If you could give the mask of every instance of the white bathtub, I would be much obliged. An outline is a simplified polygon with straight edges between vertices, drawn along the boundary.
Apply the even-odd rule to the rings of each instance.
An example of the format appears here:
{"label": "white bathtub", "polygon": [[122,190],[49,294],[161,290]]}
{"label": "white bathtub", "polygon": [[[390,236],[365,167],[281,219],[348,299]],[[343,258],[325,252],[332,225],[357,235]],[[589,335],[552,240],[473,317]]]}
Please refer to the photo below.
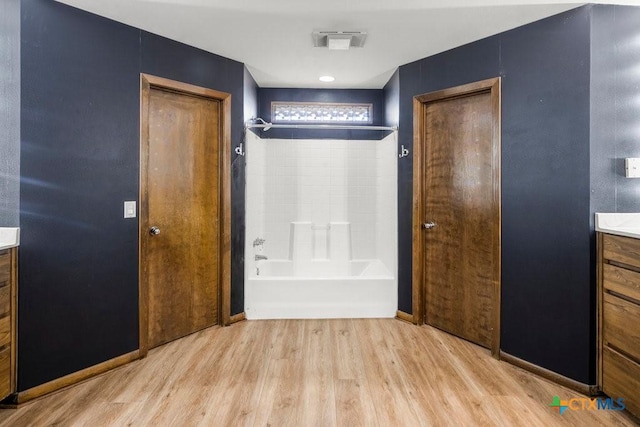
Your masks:
{"label": "white bathtub", "polygon": [[376,318],[395,317],[397,308],[397,288],[394,277],[379,260],[358,260],[339,262],[314,260],[306,263],[295,263],[289,260],[268,260],[256,262],[256,269],[250,272],[245,287],[245,314],[248,319],[302,319],[325,318]]}

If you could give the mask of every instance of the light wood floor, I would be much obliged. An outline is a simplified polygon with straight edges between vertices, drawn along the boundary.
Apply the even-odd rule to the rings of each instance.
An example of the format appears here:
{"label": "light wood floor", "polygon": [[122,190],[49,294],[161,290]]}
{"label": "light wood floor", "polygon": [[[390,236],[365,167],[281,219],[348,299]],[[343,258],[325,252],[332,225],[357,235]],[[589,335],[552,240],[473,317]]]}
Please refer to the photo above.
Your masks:
{"label": "light wood floor", "polygon": [[629,426],[636,425],[627,415],[611,411],[566,411],[562,416],[548,406],[555,394],[564,399],[581,396],[576,393],[503,362],[492,359],[486,350],[430,327],[417,327],[394,319],[372,320],[308,320],[248,321],[225,328],[212,328],[152,350],[148,357],[48,397],[29,403],[17,410],[0,410],[0,425],[23,426],[58,425],[102,426],[106,425],[165,426],[335,426],[506,425],[541,426],[567,425],[578,426],[600,425]]}

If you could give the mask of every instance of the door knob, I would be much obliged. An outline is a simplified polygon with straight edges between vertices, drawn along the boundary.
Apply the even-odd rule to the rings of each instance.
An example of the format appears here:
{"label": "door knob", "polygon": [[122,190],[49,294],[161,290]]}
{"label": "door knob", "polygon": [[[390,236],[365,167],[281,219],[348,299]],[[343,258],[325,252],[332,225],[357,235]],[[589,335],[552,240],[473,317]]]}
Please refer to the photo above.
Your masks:
{"label": "door knob", "polygon": [[154,226],[149,229],[149,234],[152,236],[160,234],[160,229],[156,226]]}
{"label": "door knob", "polygon": [[432,229],[436,227],[436,224],[433,222],[426,222],[428,223],[423,223],[422,226],[423,229]]}

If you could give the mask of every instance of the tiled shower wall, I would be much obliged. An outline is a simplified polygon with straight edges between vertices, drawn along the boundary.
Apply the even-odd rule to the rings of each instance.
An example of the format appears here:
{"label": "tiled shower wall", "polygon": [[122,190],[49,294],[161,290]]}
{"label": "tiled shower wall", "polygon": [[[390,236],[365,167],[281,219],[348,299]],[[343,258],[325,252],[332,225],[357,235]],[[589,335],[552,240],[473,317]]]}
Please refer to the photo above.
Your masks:
{"label": "tiled shower wall", "polygon": [[336,140],[305,140],[261,139],[250,132],[247,137],[247,252],[248,264],[251,269],[254,253],[252,243],[256,237],[265,238],[264,253],[271,259],[288,259],[289,253],[290,223],[296,221],[310,221],[318,225],[324,225],[330,222],[347,221],[351,223],[352,241],[352,258],[357,259],[380,258],[395,275],[397,246],[396,239],[396,154],[395,133],[380,141]]}
{"label": "tiled shower wall", "polygon": [[393,133],[383,140],[376,142],[377,148],[376,180],[377,185],[375,214],[376,248],[377,257],[387,266],[397,280],[397,251],[398,247],[397,238],[397,161],[409,161],[408,157],[398,160],[397,149],[397,133]]}

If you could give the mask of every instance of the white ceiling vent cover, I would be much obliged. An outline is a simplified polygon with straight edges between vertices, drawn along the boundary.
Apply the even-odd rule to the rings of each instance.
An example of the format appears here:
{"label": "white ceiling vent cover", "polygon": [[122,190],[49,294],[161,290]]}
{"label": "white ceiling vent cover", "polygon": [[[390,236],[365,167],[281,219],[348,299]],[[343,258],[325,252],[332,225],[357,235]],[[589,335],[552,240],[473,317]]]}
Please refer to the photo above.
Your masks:
{"label": "white ceiling vent cover", "polygon": [[349,31],[318,31],[312,33],[314,47],[326,47],[333,50],[344,50],[355,47],[363,47],[367,36],[367,32]]}

